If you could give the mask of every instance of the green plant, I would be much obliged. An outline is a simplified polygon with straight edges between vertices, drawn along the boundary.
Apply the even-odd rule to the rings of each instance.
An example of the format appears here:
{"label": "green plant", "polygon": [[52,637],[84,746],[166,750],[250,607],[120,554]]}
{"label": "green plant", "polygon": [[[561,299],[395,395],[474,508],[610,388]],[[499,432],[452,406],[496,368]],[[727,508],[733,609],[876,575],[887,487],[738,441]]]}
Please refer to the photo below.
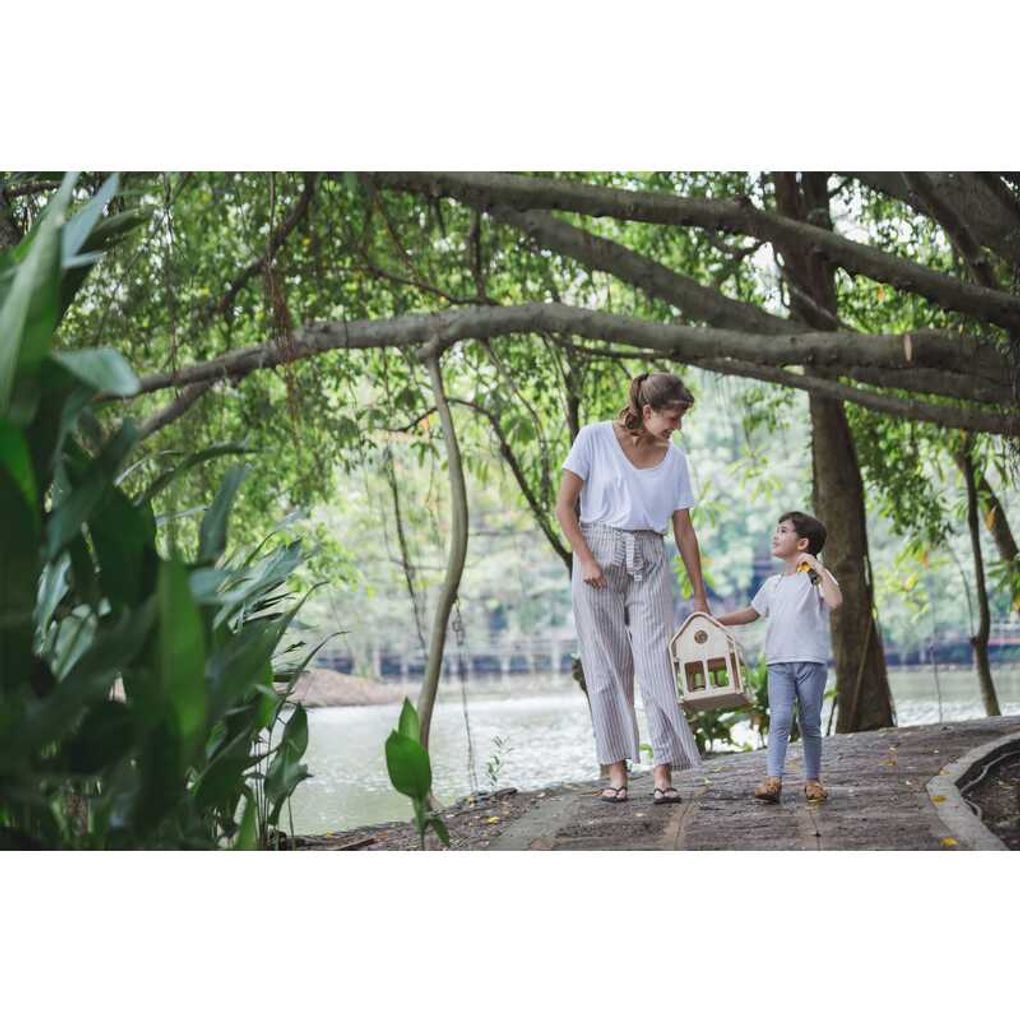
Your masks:
{"label": "green plant", "polygon": [[294,709],[275,747],[260,749],[257,742],[279,722],[298,664],[274,669],[274,656],[299,606],[287,606],[286,582],[302,560],[299,543],[288,544],[258,557],[259,549],[234,560],[225,557],[228,517],[246,468],[231,468],[201,521],[194,558],[187,562],[177,550],[160,555],[151,489],[133,498],[119,481],[138,434],[129,420],[107,436],[90,406],[98,393],[131,395],[138,382],[125,360],[112,350],[54,351],[53,336],[92,263],[140,218],[133,212],[103,219],[103,209],[117,189],[113,177],[73,216],[68,218],[76,180],[70,175],[18,247],[0,253],[0,563],[0,847],[74,848],[259,846],[307,769],[298,762],[308,742],[304,709]]}
{"label": "green plant", "polygon": [[688,722],[699,752],[703,753],[707,750],[712,750],[716,742],[732,747],[743,747],[732,738],[732,728],[738,722],[741,715],[741,710],[714,709],[695,712],[688,716]]}
{"label": "green plant", "polygon": [[418,714],[409,699],[405,698],[396,730],[392,731],[385,744],[385,751],[388,773],[394,788],[411,799],[414,812],[414,821],[419,837],[421,849],[425,849],[425,837],[428,827],[432,827],[445,846],[450,844],[449,834],[444,823],[438,813],[430,809],[432,773],[428,752],[420,741],[420,726]]}
{"label": "green plant", "polygon": [[509,739],[497,735],[492,738],[493,750],[486,764],[486,771],[493,789],[497,787],[499,776],[505,765],[506,758],[513,749]]}
{"label": "green plant", "polygon": [[[738,742],[732,735],[733,728],[740,722],[746,720],[757,735],[759,749],[765,747],[769,725],[768,679],[767,664],[761,659],[755,666],[744,665],[743,674],[747,690],[753,702],[749,707],[735,709],[718,709],[691,713],[688,717],[688,722],[700,753],[712,749],[716,742],[743,750],[751,750],[750,746]],[[795,718],[790,739],[796,738],[797,726]]]}

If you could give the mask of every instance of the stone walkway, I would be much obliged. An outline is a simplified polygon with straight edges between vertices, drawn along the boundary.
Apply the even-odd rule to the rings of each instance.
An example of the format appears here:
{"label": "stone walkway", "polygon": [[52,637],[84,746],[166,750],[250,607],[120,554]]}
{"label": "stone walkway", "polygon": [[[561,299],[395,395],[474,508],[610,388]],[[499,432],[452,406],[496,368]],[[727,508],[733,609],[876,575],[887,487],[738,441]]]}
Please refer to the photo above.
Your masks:
{"label": "stone walkway", "polygon": [[701,774],[679,774],[673,778],[684,799],[680,805],[653,805],[651,773],[631,779],[628,803],[617,805],[599,802],[599,787],[588,785],[571,787],[544,798],[505,828],[487,849],[496,850],[914,850],[967,849],[941,815],[925,785],[949,765],[980,745],[1014,734],[1020,739],[1020,715],[960,723],[896,728],[824,738],[822,778],[830,793],[824,805],[808,807],[803,799],[800,744],[791,744],[781,804],[772,805],[756,801],[750,793],[765,773],[765,751],[710,758]]}

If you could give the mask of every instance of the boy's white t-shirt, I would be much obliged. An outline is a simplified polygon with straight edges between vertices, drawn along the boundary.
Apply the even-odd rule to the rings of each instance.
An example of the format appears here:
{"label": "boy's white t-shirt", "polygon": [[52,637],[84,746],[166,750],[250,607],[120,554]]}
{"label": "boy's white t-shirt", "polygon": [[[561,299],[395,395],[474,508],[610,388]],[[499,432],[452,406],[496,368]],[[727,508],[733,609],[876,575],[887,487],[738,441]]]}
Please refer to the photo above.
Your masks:
{"label": "boy's white t-shirt", "polygon": [[830,610],[822,597],[819,585],[812,585],[807,572],[770,576],[763,584],[752,600],[751,607],[768,620],[765,644],[766,663],[805,662],[827,663],[830,650],[829,618]]}
{"label": "boy's white t-shirt", "polygon": [[612,422],[598,422],[581,427],[563,466],[585,481],[580,498],[580,520],[582,524],[600,523],[624,530],[653,530],[661,534],[667,531],[674,510],[690,508],[695,505],[686,456],[680,448],[671,443],[662,462],[649,468],[637,468],[627,458],[616,436]]}

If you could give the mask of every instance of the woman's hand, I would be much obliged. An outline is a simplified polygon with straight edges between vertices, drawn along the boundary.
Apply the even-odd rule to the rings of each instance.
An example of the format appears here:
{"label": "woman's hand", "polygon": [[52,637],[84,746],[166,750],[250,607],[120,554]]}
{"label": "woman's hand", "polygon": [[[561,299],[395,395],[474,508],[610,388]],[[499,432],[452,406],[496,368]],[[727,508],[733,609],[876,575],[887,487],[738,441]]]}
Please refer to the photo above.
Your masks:
{"label": "woman's hand", "polygon": [[582,579],[584,583],[596,589],[603,589],[607,587],[607,582],[600,564],[593,557],[582,560],[581,565],[581,569]]}
{"label": "woman's hand", "polygon": [[703,596],[695,596],[693,599],[693,611],[705,613],[707,615],[711,616],[707,598]]}

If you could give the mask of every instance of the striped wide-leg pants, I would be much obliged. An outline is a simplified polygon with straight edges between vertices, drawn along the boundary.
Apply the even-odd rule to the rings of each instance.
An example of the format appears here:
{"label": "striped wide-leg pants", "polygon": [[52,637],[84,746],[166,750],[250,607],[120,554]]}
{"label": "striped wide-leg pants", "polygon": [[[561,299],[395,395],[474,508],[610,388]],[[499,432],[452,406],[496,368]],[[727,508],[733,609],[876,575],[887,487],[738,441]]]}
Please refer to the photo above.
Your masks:
{"label": "striped wide-leg pants", "polygon": [[575,562],[571,583],[573,607],[584,675],[591,708],[598,761],[604,765],[627,759],[640,762],[638,728],[634,705],[634,677],[636,673],[640,686],[655,764],[670,764],[674,770],[701,766],[697,747],[678,702],[667,645],[672,633],[672,603],[669,584],[669,569],[662,535],[652,531],[626,531],[599,524],[581,524],[581,530],[608,583],[602,590],[585,584]]}

